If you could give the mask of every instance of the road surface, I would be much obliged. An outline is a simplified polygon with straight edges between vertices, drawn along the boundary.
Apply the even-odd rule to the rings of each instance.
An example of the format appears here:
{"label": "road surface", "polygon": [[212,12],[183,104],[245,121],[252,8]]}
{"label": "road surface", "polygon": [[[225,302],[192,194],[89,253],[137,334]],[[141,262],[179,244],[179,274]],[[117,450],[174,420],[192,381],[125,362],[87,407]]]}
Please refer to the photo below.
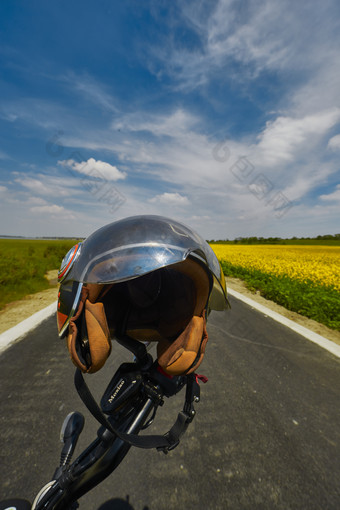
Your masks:
{"label": "road surface", "polygon": [[[197,408],[197,415],[177,449],[167,455],[153,451],[131,449],[124,461],[108,479],[80,500],[82,510],[163,510],[289,509],[340,509],[340,359],[232,297],[232,310],[222,314],[212,313],[209,319],[209,339],[205,360],[198,371],[208,376],[209,382],[201,388],[201,401]],[[32,500],[42,485],[50,479],[59,460],[59,431],[65,415],[74,409],[84,413],[87,421],[76,452],[94,438],[98,426],[85,410],[73,386],[74,370],[62,341],[57,338],[55,320],[53,316],[0,356],[1,390],[1,485],[0,500],[14,495]],[[102,371],[86,378],[94,392],[99,398],[118,363],[129,360],[120,346],[115,346],[108,362]],[[166,432],[182,406],[182,394],[168,400],[157,416],[154,432]]]}

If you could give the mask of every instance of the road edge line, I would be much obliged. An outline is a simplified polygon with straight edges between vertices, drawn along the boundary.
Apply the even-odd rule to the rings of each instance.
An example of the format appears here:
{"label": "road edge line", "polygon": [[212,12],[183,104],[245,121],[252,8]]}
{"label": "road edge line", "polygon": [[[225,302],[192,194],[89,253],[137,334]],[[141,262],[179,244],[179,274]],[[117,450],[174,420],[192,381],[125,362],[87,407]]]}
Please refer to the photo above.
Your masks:
{"label": "road edge line", "polygon": [[8,347],[20,338],[26,335],[30,331],[40,324],[44,320],[46,319],[55,313],[57,309],[57,300],[51,304],[43,309],[35,313],[31,316],[1,334],[0,335],[0,354],[5,351]]}
{"label": "road edge line", "polygon": [[232,296],[280,323],[288,327],[294,331],[338,357],[340,358],[340,346],[328,339],[291,320],[259,303],[258,303],[253,300],[230,288],[228,288],[228,293]]}

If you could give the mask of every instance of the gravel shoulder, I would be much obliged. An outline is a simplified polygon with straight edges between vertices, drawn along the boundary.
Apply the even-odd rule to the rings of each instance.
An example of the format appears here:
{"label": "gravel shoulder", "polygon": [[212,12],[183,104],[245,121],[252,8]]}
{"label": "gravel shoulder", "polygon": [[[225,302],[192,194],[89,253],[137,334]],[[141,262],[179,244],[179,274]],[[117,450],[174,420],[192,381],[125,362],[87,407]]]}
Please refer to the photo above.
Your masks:
{"label": "gravel shoulder", "polygon": [[48,272],[46,276],[50,284],[50,288],[33,294],[28,295],[23,299],[7,304],[0,312],[0,334],[8,330],[37,312],[43,309],[57,300],[58,288],[57,279],[58,271],[54,270]]}
{"label": "gravel shoulder", "polygon": [[[4,309],[0,311],[0,334],[9,329],[38,311],[46,307],[57,300],[58,287],[57,282],[57,271],[49,271],[47,277],[50,282],[51,288],[37,293],[26,296],[24,299],[8,304]],[[228,287],[246,296],[297,323],[340,345],[340,332],[332,330],[321,324],[298,314],[290,311],[279,305],[260,296],[259,293],[254,293],[248,290],[243,281],[235,278],[226,278],[227,287]]]}

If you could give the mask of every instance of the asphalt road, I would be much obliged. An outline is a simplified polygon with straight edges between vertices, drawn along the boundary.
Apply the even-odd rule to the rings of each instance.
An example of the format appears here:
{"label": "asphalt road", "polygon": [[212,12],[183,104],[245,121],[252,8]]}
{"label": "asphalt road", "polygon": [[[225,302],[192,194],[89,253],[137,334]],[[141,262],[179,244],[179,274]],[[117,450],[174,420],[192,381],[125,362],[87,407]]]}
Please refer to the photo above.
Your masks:
{"label": "asphalt road", "polygon": [[[232,298],[232,310],[223,314],[213,313],[209,320],[209,339],[205,360],[199,371],[209,377],[209,382],[201,388],[201,401],[197,408],[197,415],[178,448],[166,456],[155,451],[132,449],[117,470],[99,486],[81,499],[81,510],[124,510],[263,509],[340,509],[340,359],[240,302]],[[1,391],[1,485],[0,499],[12,496],[33,499],[39,488],[50,479],[59,460],[59,431],[65,415],[73,410],[81,410],[87,419],[77,452],[95,437],[97,425],[84,408],[73,386],[74,370],[62,341],[57,339],[55,319],[50,318],[0,356]],[[100,373],[87,377],[95,394],[101,396],[117,364],[130,358],[116,345],[107,365]],[[182,406],[182,394],[168,400],[159,411],[153,431],[166,432]]]}

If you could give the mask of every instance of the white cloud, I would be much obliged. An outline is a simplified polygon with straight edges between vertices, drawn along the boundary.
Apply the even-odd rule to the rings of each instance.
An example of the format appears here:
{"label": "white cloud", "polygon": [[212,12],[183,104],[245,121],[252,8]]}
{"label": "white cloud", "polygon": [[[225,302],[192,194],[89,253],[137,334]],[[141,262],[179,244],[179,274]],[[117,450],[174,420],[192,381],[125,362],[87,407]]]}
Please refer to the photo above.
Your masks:
{"label": "white cloud", "polygon": [[111,181],[115,181],[126,178],[126,173],[120,171],[117,167],[105,162],[98,160],[97,162],[94,158],[90,158],[86,161],[78,162],[72,159],[60,161],[58,162],[61,166],[68,167],[80,173],[92,178],[103,179]]}
{"label": "white cloud", "polygon": [[157,195],[154,197],[148,200],[151,203],[156,203],[168,205],[175,205],[182,206],[189,205],[190,203],[188,198],[178,193],[173,193],[165,192],[165,193]]}
{"label": "white cloud", "polygon": [[29,196],[26,201],[26,203],[35,206],[40,206],[47,205],[47,201],[41,197]]}
{"label": "white cloud", "polygon": [[[273,75],[278,79],[280,95],[276,108],[284,110],[292,117],[300,117],[339,105],[340,66],[338,65],[340,37],[338,22],[338,5],[336,0],[321,3],[317,0],[311,0],[307,3],[288,0],[270,0],[246,2],[237,2],[233,0],[219,0],[209,3],[193,1],[180,3],[181,16],[176,15],[170,20],[174,28],[182,26],[183,20],[187,25],[187,29],[194,32],[197,43],[190,48],[173,37],[173,30],[163,46],[149,49],[151,56],[159,65],[153,63],[149,66],[151,71],[158,75],[160,69],[173,79],[175,89],[186,90],[198,89],[202,92],[206,84],[210,92],[213,81],[217,79],[220,87],[225,83],[228,91],[230,85],[241,87],[241,91],[252,100],[258,103],[258,96],[253,97],[253,90],[259,82],[264,92],[263,84],[256,79]],[[214,95],[209,99],[214,103]]]}
{"label": "white cloud", "polygon": [[[273,208],[265,204],[270,200],[269,194],[262,198],[267,193],[262,183],[272,185],[272,196],[282,192],[290,204],[303,197],[320,184],[324,184],[337,168],[332,162],[324,163],[321,144],[325,144],[324,138],[340,117],[339,108],[299,117],[281,115],[266,125],[259,136],[238,141],[230,139],[218,144],[208,136],[198,132],[202,121],[182,109],[169,112],[169,123],[164,114],[144,115],[140,112],[118,118],[113,127],[124,126],[124,137],[118,140],[107,133],[87,133],[86,138],[67,140],[69,145],[109,151],[119,156],[126,166],[134,169],[129,174],[129,181],[119,186],[127,199],[120,212],[129,214],[136,211],[151,212],[142,202],[146,200],[149,205],[156,208],[152,213],[169,215],[169,206],[177,201],[177,205],[185,205],[184,200],[192,208],[191,212],[199,211],[199,216],[241,218],[240,223],[249,223],[249,218],[256,217],[256,226],[273,220]],[[148,182],[150,178],[156,181],[168,182],[172,188],[174,183],[178,189],[177,193],[167,192],[148,199]],[[245,153],[253,169],[248,178],[239,177],[233,166]],[[145,179],[145,185],[133,191],[132,179],[137,175]],[[217,223],[213,225],[206,219],[204,223],[209,231],[217,229]],[[146,132],[152,136],[151,140],[139,135]],[[181,119],[185,119],[185,129],[180,130]],[[230,227],[236,236],[238,227],[234,225]],[[232,233],[225,234],[230,238]]]}
{"label": "white cloud", "polygon": [[52,195],[56,192],[53,190],[47,186],[42,182],[39,180],[35,178],[29,177],[19,177],[15,179],[15,182],[30,190],[35,193],[46,195]]}
{"label": "white cloud", "polygon": [[[168,117],[163,114],[156,114],[150,115],[144,112],[139,112],[133,115],[123,115],[115,121],[114,128],[121,126],[124,131],[124,136],[118,137],[109,132],[88,132],[82,137],[65,138],[65,144],[70,147],[75,146],[98,151],[106,150],[118,155],[125,166],[134,170],[129,174],[130,181],[136,174],[144,177],[150,176],[158,180],[177,184],[181,186],[202,187],[211,189],[222,184],[230,182],[232,176],[226,169],[226,165],[215,159],[213,153],[217,142],[199,131],[202,126],[202,119],[194,116],[182,108],[169,112]],[[227,140],[228,151],[236,157],[246,151],[244,144],[231,140]]]}
{"label": "white cloud", "polygon": [[340,134],[338,134],[331,138],[328,143],[328,148],[332,149],[333,150],[339,150],[340,148]]}
{"label": "white cloud", "polygon": [[155,136],[177,136],[182,133],[190,131],[194,126],[200,122],[201,120],[182,108],[180,108],[166,114],[150,114],[143,112],[134,113],[125,115],[112,123],[112,128],[118,130],[123,130],[133,132],[141,132],[146,131],[153,134]]}
{"label": "white cloud", "polygon": [[50,215],[55,218],[74,220],[75,219],[75,215],[71,212],[66,210],[63,206],[60,206],[55,204],[51,204],[49,205],[35,206],[30,208],[30,211],[35,214],[44,215]]}
{"label": "white cloud", "polygon": [[[261,68],[274,66],[279,67],[287,60],[289,53],[289,39],[291,35],[284,28],[284,21],[290,17],[282,2],[270,1],[263,2],[255,9],[249,6],[244,8],[243,12],[239,12],[239,7],[234,2],[227,0],[220,0],[214,12],[206,25],[207,35],[207,55],[215,57],[218,64],[224,59],[231,56],[235,59],[246,64],[256,63],[258,73]],[[276,26],[275,38],[273,38],[273,25]],[[281,19],[281,25],[277,26],[277,19]]]}
{"label": "white cloud", "polygon": [[326,134],[328,130],[335,126],[340,119],[340,108],[333,108],[332,110],[324,111],[298,118],[286,117],[281,116],[273,121],[267,123],[266,127],[263,132],[259,135],[259,142],[256,148],[262,157],[261,160],[262,164],[275,165],[281,162],[287,162],[292,161],[301,147],[306,148],[306,151],[313,151],[315,144],[318,139]]}
{"label": "white cloud", "polygon": [[[243,82],[255,77],[264,70],[283,70],[312,69],[323,64],[334,47],[334,38],[336,32],[332,34],[332,30],[336,30],[336,22],[330,23],[329,13],[332,7],[332,2],[322,8],[317,0],[311,0],[308,4],[276,0],[265,0],[261,2],[236,2],[232,0],[219,0],[211,4],[209,9],[205,3],[194,1],[181,3],[182,15],[179,22],[177,17],[172,19],[174,26],[185,21],[190,29],[195,32],[200,44],[191,49],[185,49],[170,37],[166,47],[156,48],[152,51],[161,61],[164,67],[163,71],[167,72],[184,87],[195,88],[209,81],[214,73],[223,71],[236,80]],[[233,68],[234,61],[242,65],[242,72]],[[314,14],[317,10],[319,19],[316,27]],[[313,29],[313,37],[309,36]],[[328,53],[324,53],[327,47]]]}
{"label": "white cloud", "polygon": [[337,185],[335,190],[331,193],[326,195],[326,194],[320,196],[319,198],[324,201],[329,202],[339,202],[340,204],[340,184],[338,185]]}
{"label": "white cloud", "polygon": [[52,214],[59,213],[64,213],[65,211],[65,209],[61,206],[60,206],[53,204],[54,205],[35,206],[30,208],[31,211],[35,213],[54,213]]}
{"label": "white cloud", "polygon": [[[185,106],[149,111],[139,107],[146,98],[141,94],[127,113],[118,111],[116,101],[107,88],[88,76],[67,75],[64,82],[86,99],[108,113],[104,125],[80,122],[75,112],[57,109],[57,105],[31,100],[14,103],[4,111],[9,117],[13,115],[50,129],[50,125],[67,126],[67,133],[62,136],[64,151],[60,165],[69,171],[64,186],[61,180],[40,175],[18,176],[16,181],[32,193],[43,197],[60,196],[66,200],[57,203],[67,206],[66,199],[71,196],[74,209],[81,203],[82,219],[85,223],[84,203],[87,198],[96,213],[94,222],[107,217],[100,208],[98,198],[81,184],[89,178],[120,182],[119,187],[126,198],[118,213],[124,215],[143,213],[163,214],[172,211],[181,218],[184,207],[189,221],[206,230],[206,235],[220,237],[256,233],[272,228],[271,234],[287,225],[287,235],[304,234],[297,230],[300,224],[307,228],[309,210],[315,219],[319,216],[335,222],[334,212],[339,190],[321,197],[317,209],[312,205],[300,206],[309,191],[316,197],[318,184],[327,185],[339,169],[334,151],[340,148],[340,135],[333,136],[328,142],[329,152],[325,153],[327,142],[340,119],[338,94],[340,78],[340,68],[337,64],[339,32],[334,30],[336,22],[330,14],[334,2],[319,3],[313,0],[309,3],[273,0],[238,2],[234,0],[217,0],[213,2],[195,2],[181,2],[176,10],[176,19],[169,20],[175,28],[183,24],[183,16],[189,28],[196,33],[191,46],[172,34],[148,56],[151,69],[174,78],[166,81],[166,88],[198,89],[204,107],[207,100],[214,101],[214,87],[218,78],[217,101],[222,101],[224,109],[232,99],[237,85],[256,106],[267,108],[262,96],[274,73],[277,80],[279,98],[276,105],[270,104],[270,122],[242,139],[242,133],[224,142],[230,156],[223,159],[223,149],[216,155],[217,140],[211,133],[208,108],[194,114],[190,110],[191,105],[197,108],[196,96]],[[273,211],[266,198],[260,199],[265,190],[258,179],[259,174],[273,186],[273,194],[283,192],[290,201],[301,201],[280,223],[272,219]],[[95,158],[66,159],[65,147],[93,149],[96,158],[104,158],[110,152],[121,161],[115,166]],[[232,172],[232,165],[244,154],[254,167],[248,179]],[[232,132],[234,119],[226,120],[226,132]],[[47,202],[33,203],[29,205],[52,207]],[[178,104],[183,105],[188,97],[179,95]],[[225,99],[220,93],[225,85]],[[275,95],[269,89],[269,99]],[[150,197],[150,187],[156,196]],[[160,96],[165,91],[160,86]]]}
{"label": "white cloud", "polygon": [[73,191],[69,188],[75,185],[75,181],[71,179],[59,178],[42,174],[38,174],[35,178],[29,175],[22,176],[15,171],[14,175],[20,175],[14,179],[14,181],[30,191],[32,193],[45,196],[55,196],[66,197],[72,195]]}
{"label": "white cloud", "polygon": [[282,192],[292,201],[303,200],[306,195],[313,190],[317,189],[321,185],[325,184],[330,176],[336,171],[333,165],[326,165],[317,159],[313,162],[313,155],[305,164],[301,164],[294,163],[292,168],[286,172],[286,178],[283,182]]}

